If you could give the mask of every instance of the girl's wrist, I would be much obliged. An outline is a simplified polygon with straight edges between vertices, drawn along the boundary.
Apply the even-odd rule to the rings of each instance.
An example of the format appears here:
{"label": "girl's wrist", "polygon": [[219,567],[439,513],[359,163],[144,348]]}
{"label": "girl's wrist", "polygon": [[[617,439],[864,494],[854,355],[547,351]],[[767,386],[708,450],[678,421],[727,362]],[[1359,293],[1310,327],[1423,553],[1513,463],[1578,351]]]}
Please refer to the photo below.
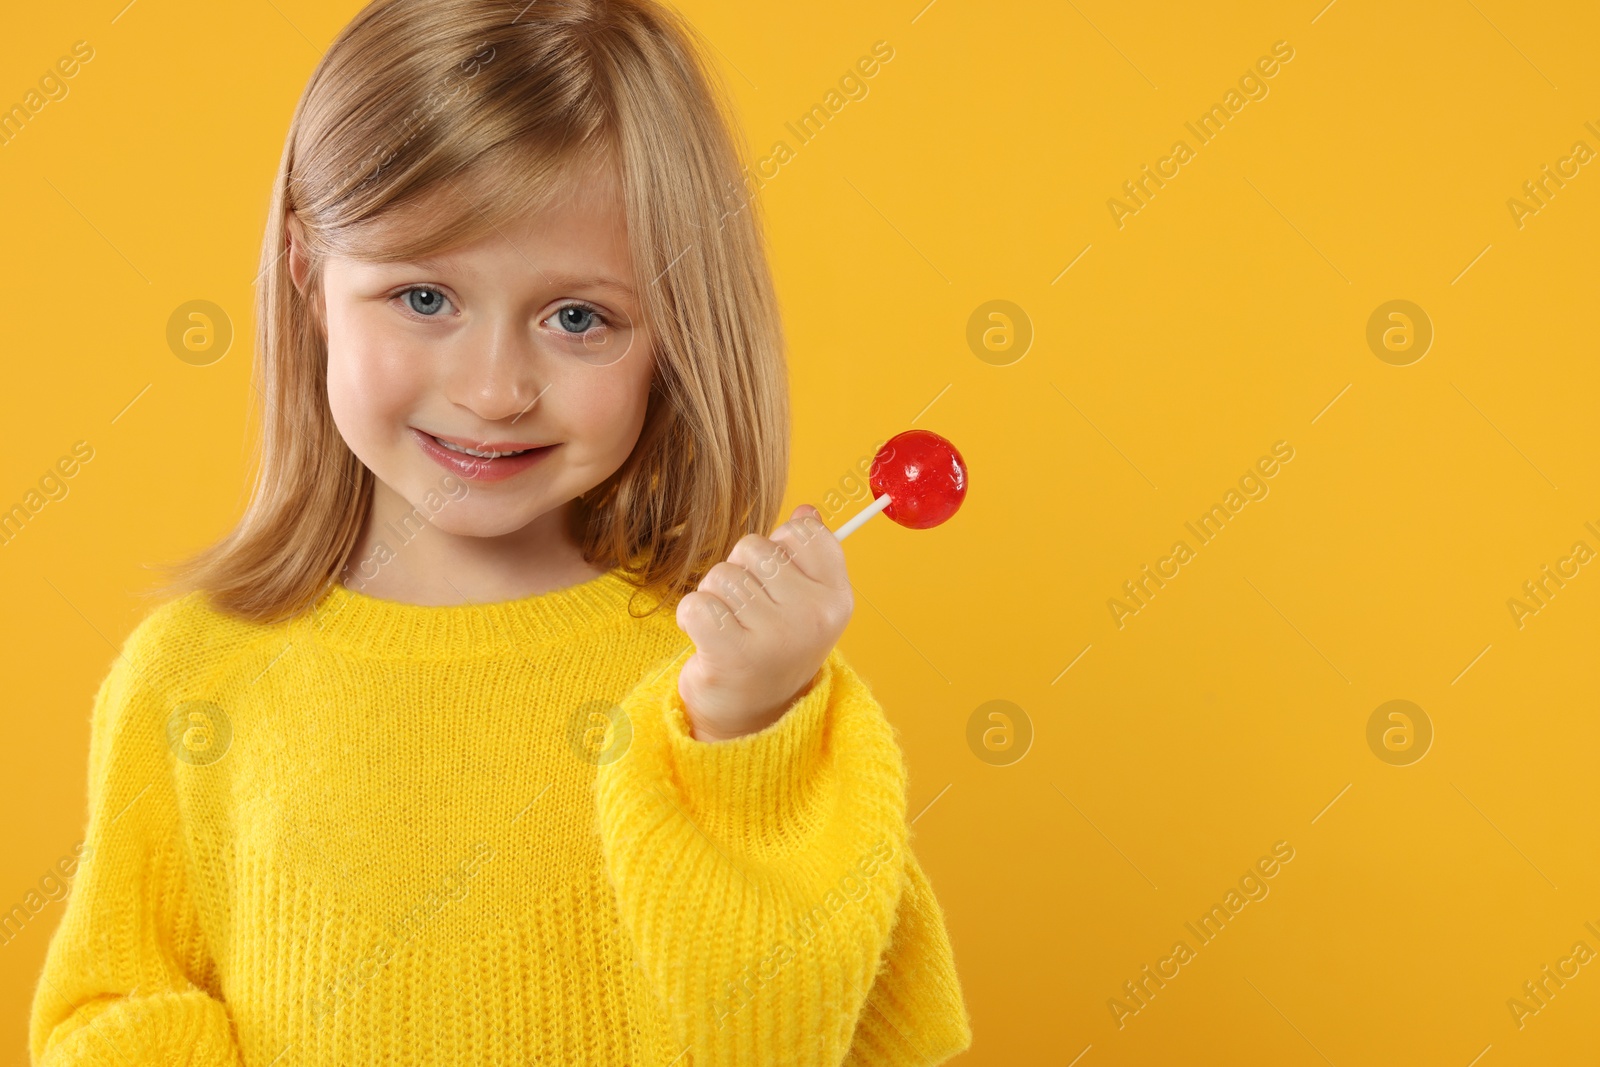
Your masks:
{"label": "girl's wrist", "polygon": [[796,693],[773,708],[759,714],[750,716],[737,723],[721,723],[708,721],[700,717],[686,703],[685,712],[691,735],[695,740],[710,743],[733,740],[759,732],[777,722],[812,691],[821,673],[820,668]]}

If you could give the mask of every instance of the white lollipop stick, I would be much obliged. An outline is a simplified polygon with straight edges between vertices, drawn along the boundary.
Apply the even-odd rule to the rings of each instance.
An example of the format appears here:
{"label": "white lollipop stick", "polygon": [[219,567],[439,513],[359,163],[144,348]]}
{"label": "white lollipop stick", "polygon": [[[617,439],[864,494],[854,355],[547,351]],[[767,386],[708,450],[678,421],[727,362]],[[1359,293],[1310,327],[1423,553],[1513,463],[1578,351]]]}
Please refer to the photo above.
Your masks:
{"label": "white lollipop stick", "polygon": [[890,494],[884,493],[875,499],[872,504],[860,511],[835,531],[835,536],[837,540],[841,541],[865,523],[872,517],[882,511],[891,501]]}

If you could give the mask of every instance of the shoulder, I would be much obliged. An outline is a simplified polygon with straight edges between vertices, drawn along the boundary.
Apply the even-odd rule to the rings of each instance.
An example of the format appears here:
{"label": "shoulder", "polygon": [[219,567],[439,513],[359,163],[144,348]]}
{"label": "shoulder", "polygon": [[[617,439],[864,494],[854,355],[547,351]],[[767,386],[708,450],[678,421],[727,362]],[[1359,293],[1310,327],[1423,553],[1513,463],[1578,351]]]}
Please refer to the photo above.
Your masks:
{"label": "shoulder", "polygon": [[284,627],[260,625],[216,610],[201,592],[191,592],[150,607],[120,644],[93,698],[89,763],[91,803],[109,778],[131,775],[148,783],[155,768],[165,763],[167,749],[173,750],[175,711],[192,706],[195,693],[204,694],[227,667]]}
{"label": "shoulder", "polygon": [[284,640],[289,623],[263,624],[224,612],[213,606],[204,591],[195,591],[165,601],[147,610],[122,643],[101,686],[121,688],[127,694],[137,691],[157,696],[190,690],[198,680],[210,677],[238,656],[276,637]]}

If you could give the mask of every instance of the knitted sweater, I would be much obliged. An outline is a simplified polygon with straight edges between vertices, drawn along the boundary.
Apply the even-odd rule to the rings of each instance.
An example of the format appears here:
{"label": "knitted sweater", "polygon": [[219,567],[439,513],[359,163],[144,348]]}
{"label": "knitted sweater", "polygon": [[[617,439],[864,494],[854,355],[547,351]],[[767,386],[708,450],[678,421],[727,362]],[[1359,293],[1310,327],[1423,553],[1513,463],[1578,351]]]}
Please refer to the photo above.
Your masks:
{"label": "knitted sweater", "polygon": [[691,737],[676,680],[691,648],[668,607],[646,620],[629,615],[632,586],[618,569],[567,589],[494,604],[407,606],[332,584],[313,610],[283,624],[261,625],[218,612],[197,592],[162,603],[129,636],[93,700],[84,855],[32,1001],[30,1050],[35,1067],[158,1065],[205,1067],[588,1064],[935,1064],[968,1047],[971,1034],[940,909],[906,841],[904,763],[880,704],[835,647],[810,690],[773,725],[743,738],[710,744]]}

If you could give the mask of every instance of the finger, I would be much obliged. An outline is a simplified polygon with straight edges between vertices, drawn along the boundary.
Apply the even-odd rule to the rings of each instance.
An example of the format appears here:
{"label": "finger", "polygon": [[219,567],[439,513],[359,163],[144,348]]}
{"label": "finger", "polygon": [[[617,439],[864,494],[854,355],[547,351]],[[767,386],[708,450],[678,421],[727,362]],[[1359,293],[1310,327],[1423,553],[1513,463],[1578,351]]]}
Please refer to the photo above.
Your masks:
{"label": "finger", "polygon": [[777,608],[766,581],[743,565],[730,559],[713,566],[700,584],[700,589],[719,598],[749,628],[752,619]]}
{"label": "finger", "polygon": [[843,546],[822,521],[816,509],[808,504],[796,508],[792,518],[773,532],[772,539],[786,548],[794,567],[813,581],[834,589],[843,589],[849,584]]}
{"label": "finger", "polygon": [[716,652],[734,649],[742,639],[741,635],[746,632],[744,625],[723,601],[711,594],[697,590],[682,596],[676,610],[676,619],[680,628],[691,640],[697,649]]}
{"label": "finger", "polygon": [[729,555],[729,562],[740,565],[762,584],[767,596],[777,605],[795,600],[794,579],[807,580],[803,573],[796,574],[790,550],[785,544],[754,534],[746,534],[735,545]]}

